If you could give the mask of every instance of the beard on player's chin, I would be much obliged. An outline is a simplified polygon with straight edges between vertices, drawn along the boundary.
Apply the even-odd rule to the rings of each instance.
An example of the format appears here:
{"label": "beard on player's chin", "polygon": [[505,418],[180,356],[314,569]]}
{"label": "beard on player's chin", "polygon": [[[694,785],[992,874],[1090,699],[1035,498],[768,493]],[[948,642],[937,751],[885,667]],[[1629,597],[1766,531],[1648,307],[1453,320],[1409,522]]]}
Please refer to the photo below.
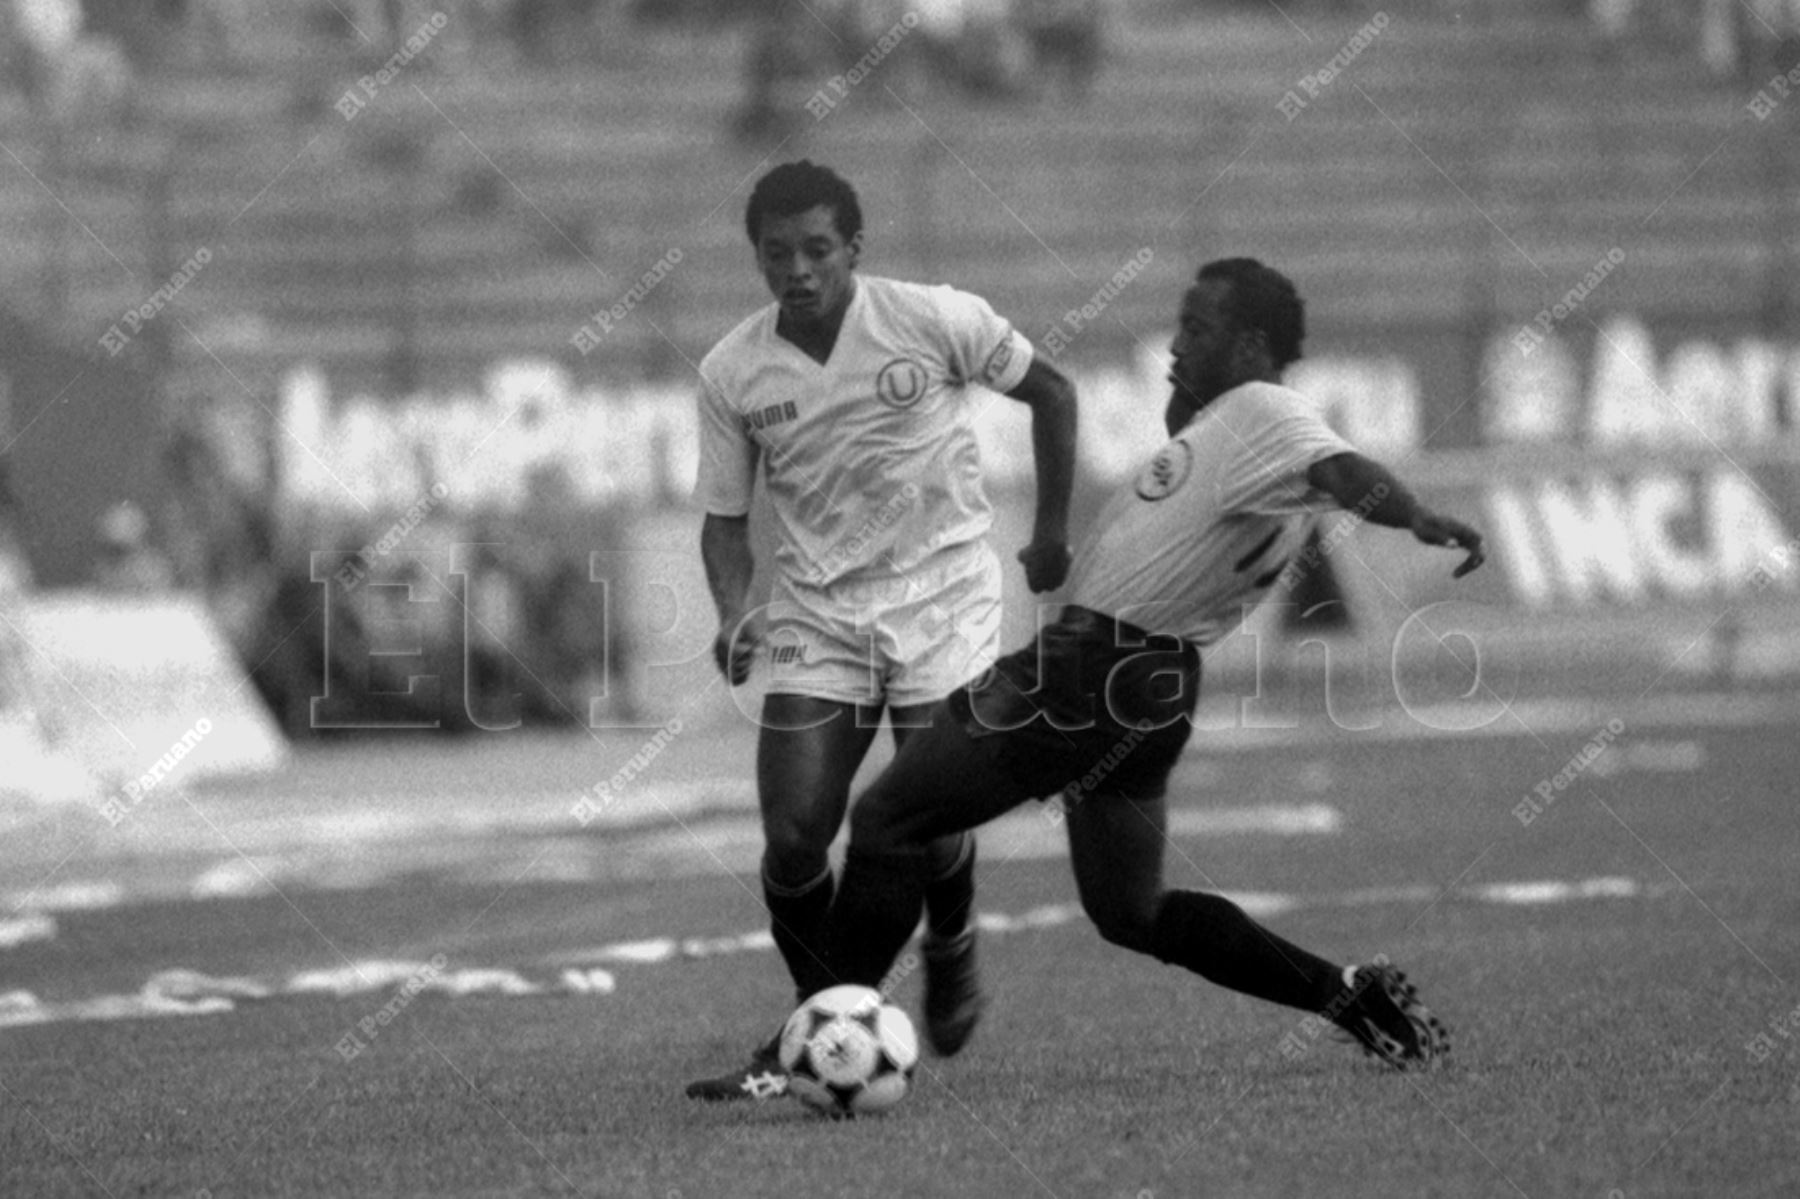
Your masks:
{"label": "beard on player's chin", "polygon": [[1170,402],[1186,405],[1196,411],[1204,407],[1217,392],[1210,389],[1205,382],[1185,378],[1172,374],[1169,379],[1171,385]]}

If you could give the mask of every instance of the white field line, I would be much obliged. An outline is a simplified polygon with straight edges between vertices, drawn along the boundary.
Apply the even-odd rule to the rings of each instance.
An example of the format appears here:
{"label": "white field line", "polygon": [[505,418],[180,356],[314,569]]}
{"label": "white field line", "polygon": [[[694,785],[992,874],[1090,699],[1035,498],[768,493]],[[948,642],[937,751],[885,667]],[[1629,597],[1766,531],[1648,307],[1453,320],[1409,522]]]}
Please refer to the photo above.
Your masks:
{"label": "white field line", "polygon": [[[425,972],[418,961],[368,959],[337,968],[299,971],[275,982],[244,976],[210,976],[179,968],[157,972],[135,993],[45,1004],[23,989],[0,993],[0,1029],[66,1021],[112,1020],[229,1013],[241,1002],[305,996],[342,998],[390,989]],[[613,967],[637,968],[772,949],[770,934],[761,929],[735,935],[707,938],[655,937],[551,954],[529,973],[506,968],[466,967],[432,973],[421,989],[454,997],[474,994],[528,997],[556,994],[610,995],[619,988]],[[1458,888],[1452,899],[1504,906],[1537,906],[1599,900],[1651,899],[1670,891],[1623,877],[1610,876],[1577,880],[1529,880]],[[1308,896],[1277,893],[1228,893],[1247,913],[1265,918],[1301,909],[1413,902],[1436,897],[1433,887],[1419,885]],[[1085,919],[1078,903],[1042,905],[1017,914],[982,913],[977,920],[988,935],[1006,935],[1071,925]]]}

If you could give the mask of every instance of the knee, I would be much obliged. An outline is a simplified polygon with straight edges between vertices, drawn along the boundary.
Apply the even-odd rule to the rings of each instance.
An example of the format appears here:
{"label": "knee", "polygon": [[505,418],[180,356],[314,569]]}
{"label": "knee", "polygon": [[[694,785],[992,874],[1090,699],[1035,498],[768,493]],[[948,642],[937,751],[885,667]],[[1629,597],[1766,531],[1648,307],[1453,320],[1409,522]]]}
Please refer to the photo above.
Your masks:
{"label": "knee", "polygon": [[1114,903],[1102,904],[1089,901],[1084,903],[1084,907],[1101,937],[1108,942],[1133,951],[1149,953],[1153,944],[1156,919],[1156,905],[1139,903]]}
{"label": "knee", "polygon": [[815,877],[829,865],[828,850],[837,830],[822,821],[794,813],[777,813],[765,819],[765,872],[776,881],[797,884]]}

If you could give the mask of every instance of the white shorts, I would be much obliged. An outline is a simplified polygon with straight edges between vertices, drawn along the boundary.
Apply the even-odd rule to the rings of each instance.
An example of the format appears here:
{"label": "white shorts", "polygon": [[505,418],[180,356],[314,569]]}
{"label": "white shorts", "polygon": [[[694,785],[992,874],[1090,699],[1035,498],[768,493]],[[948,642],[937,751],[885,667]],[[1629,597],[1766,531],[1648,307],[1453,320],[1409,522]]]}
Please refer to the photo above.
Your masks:
{"label": "white shorts", "polygon": [[766,619],[764,645],[769,691],[857,704],[922,705],[940,700],[986,669],[997,657],[1000,633],[1002,568],[987,542],[980,540],[945,549],[905,575],[841,579],[821,587],[789,579],[776,579]]}

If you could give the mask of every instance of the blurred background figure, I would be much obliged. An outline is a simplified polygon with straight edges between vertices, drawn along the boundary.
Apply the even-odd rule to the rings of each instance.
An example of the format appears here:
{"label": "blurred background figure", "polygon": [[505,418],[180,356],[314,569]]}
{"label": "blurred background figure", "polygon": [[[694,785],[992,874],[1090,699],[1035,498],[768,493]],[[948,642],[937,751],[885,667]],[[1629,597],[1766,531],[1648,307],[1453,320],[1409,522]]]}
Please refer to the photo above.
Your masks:
{"label": "blurred background figure", "polygon": [[1793,66],[1800,43],[1800,0],[1696,0],[1677,2],[1650,0],[1589,0],[1589,15],[1606,45],[1617,51],[1638,42],[1690,47],[1711,73],[1721,77],[1745,77],[1753,81],[1770,72],[1783,73]]}
{"label": "blurred background figure", "polygon": [[733,136],[746,143],[774,142],[790,135],[804,117],[806,100],[820,78],[826,76],[839,40],[830,29],[818,22],[806,8],[786,0],[747,0],[745,9],[748,25],[742,70],[743,97],[729,124]]}
{"label": "blurred background figure", "polygon": [[175,574],[168,557],[151,543],[150,520],[135,502],[123,501],[106,510],[96,527],[98,546],[93,582],[97,587],[111,592],[131,594],[162,594],[175,588]]}
{"label": "blurred background figure", "polygon": [[1019,24],[1031,52],[1031,75],[1034,86],[1042,91],[1058,84],[1067,96],[1080,101],[1089,98],[1104,58],[1104,0],[1014,0]]}
{"label": "blurred background figure", "polygon": [[7,0],[21,55],[20,69],[26,93],[47,103],[59,89],[62,76],[68,69],[83,26],[83,15],[79,0]]}
{"label": "blurred background figure", "polygon": [[51,118],[69,123],[91,117],[102,122],[119,118],[128,103],[133,85],[133,68],[118,38],[95,29],[87,19],[81,0],[6,0],[12,7],[12,25],[19,42],[15,66],[25,91]]}

